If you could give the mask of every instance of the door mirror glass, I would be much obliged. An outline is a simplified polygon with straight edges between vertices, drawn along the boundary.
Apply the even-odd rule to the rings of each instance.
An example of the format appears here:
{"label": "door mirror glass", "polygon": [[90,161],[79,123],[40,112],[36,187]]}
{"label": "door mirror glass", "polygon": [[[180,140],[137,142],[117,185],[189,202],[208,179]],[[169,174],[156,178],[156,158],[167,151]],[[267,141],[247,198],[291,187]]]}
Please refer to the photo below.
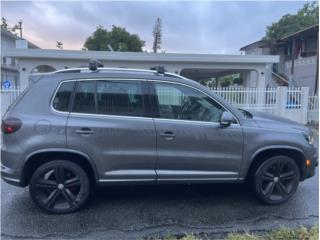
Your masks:
{"label": "door mirror glass", "polygon": [[234,118],[232,114],[230,112],[224,111],[221,116],[220,121],[220,125],[224,126],[228,126],[231,125],[231,124],[234,120]]}

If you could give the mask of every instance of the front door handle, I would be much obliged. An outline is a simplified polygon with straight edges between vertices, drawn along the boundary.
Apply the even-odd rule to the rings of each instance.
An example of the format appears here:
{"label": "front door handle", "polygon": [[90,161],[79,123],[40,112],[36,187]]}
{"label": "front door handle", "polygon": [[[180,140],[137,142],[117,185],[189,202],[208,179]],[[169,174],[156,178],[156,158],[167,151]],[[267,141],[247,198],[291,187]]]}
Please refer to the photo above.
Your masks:
{"label": "front door handle", "polygon": [[171,131],[166,131],[162,133],[160,133],[160,136],[166,139],[167,140],[173,140],[171,139],[175,138],[176,135]]}
{"label": "front door handle", "polygon": [[86,135],[93,134],[94,132],[92,129],[88,128],[82,128],[80,129],[79,129],[75,131],[77,134]]}

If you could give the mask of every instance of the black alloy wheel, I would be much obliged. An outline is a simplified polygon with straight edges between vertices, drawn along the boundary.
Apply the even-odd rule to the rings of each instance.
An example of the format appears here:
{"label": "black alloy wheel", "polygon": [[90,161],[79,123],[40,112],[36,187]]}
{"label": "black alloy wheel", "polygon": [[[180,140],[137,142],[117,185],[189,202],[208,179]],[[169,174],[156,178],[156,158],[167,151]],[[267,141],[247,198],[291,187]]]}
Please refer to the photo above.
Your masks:
{"label": "black alloy wheel", "polygon": [[38,167],[32,176],[29,187],[31,196],[33,200],[40,208],[52,213],[68,213],[78,210],[86,201],[90,192],[90,183],[86,172],[78,165],[72,162],[63,160],[53,160]]}
{"label": "black alloy wheel", "polygon": [[285,156],[276,156],[268,159],[263,162],[257,169],[254,176],[254,189],[257,197],[265,203],[273,205],[276,204],[280,204],[286,202],[295,192],[299,184],[300,178],[300,172],[299,168],[296,163],[292,158]]}

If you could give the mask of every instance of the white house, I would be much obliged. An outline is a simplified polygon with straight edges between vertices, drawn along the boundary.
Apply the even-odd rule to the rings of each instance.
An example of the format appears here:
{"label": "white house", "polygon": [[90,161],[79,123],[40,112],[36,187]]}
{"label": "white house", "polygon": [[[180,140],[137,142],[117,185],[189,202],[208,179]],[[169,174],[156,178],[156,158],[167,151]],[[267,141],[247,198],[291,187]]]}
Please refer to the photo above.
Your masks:
{"label": "white house", "polygon": [[256,72],[256,80],[249,82],[244,79],[244,85],[254,87],[266,87],[266,80],[269,76],[270,66],[279,61],[279,56],[266,56],[262,55],[258,56],[244,55],[200,54],[157,53],[145,53],[98,51],[55,50],[19,48],[6,48],[3,53],[4,56],[14,58],[19,62],[19,71],[20,77],[19,84],[24,85],[28,84],[28,80],[31,73],[46,72],[62,69],[88,66],[88,59],[97,59],[101,61],[105,67],[114,67],[148,69],[159,65],[164,66],[167,71],[179,74],[192,79],[197,80],[213,77],[217,77],[236,73],[240,73],[247,77],[251,71]]}
{"label": "white house", "polygon": [[24,48],[30,48],[34,49],[35,48],[40,48],[35,45],[25,40],[21,39],[20,39],[15,35],[8,31],[2,28],[1,29],[1,57],[2,55],[1,62],[1,84],[2,86],[4,81],[5,82],[9,83],[11,86],[15,86],[19,84],[19,67],[18,63],[15,58],[8,56],[5,55],[4,52],[9,49]]}

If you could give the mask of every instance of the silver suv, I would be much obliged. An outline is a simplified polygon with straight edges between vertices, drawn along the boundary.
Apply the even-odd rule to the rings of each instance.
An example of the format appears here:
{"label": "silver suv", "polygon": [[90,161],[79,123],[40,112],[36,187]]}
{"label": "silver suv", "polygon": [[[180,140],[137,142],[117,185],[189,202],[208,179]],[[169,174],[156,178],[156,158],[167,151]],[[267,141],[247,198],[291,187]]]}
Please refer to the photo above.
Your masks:
{"label": "silver suv", "polygon": [[78,209],[87,201],[91,187],[95,185],[115,184],[162,183],[219,183],[248,181],[257,197],[263,202],[269,204],[280,204],[289,199],[297,189],[299,182],[314,175],[318,159],[311,130],[304,126],[282,118],[261,113],[255,113],[235,108],[205,87],[194,81],[163,71],[162,67],[154,71],[144,70],[95,68],[91,66],[90,69],[69,69],[31,78],[31,84],[10,107],[2,119],[2,156],[1,175],[3,180],[17,186],[29,186],[32,199],[41,208],[53,213],[68,213]]}

